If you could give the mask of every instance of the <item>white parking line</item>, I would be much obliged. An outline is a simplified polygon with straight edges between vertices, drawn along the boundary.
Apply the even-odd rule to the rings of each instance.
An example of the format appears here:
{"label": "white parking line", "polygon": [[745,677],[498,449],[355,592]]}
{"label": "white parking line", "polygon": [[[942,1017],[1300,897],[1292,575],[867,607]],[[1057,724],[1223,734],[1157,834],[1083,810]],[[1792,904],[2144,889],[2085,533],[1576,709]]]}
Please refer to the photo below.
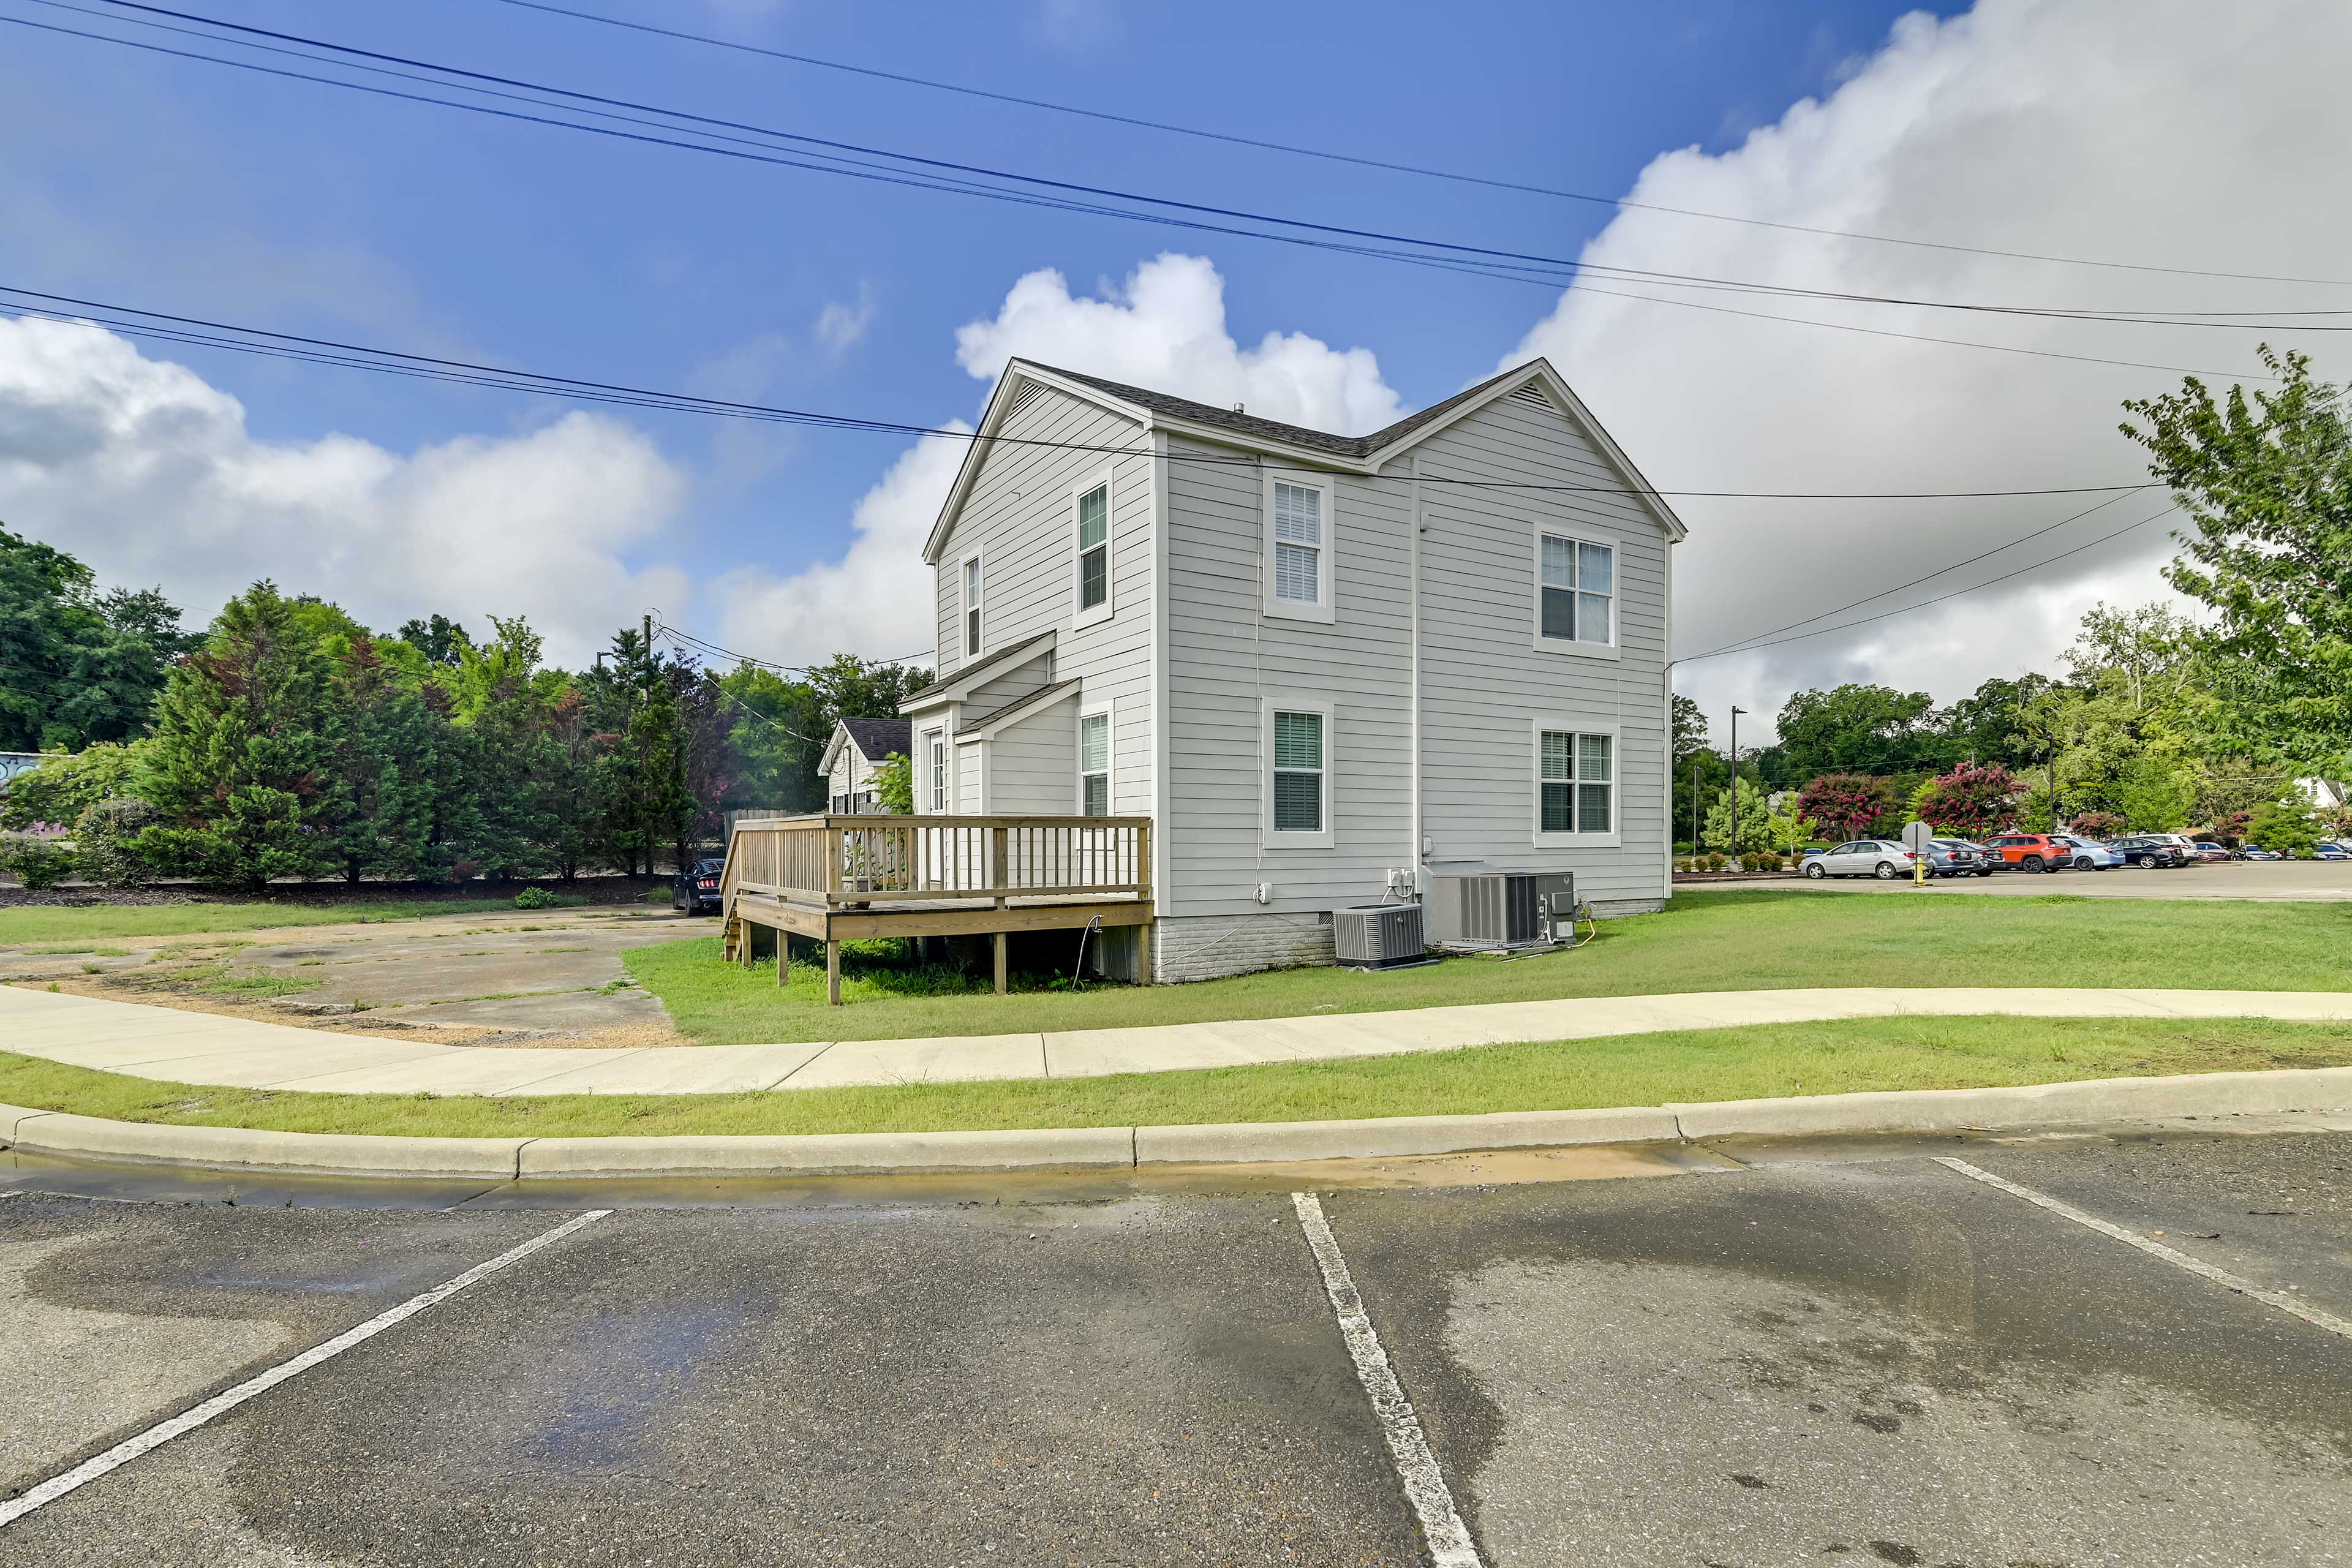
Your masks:
{"label": "white parking line", "polygon": [[209,1422],[235,1407],[369,1339],[613,1212],[599,1210],[585,1212],[503,1254],[374,1317],[99,1454],[93,1458],[0,1505],[0,1529],[170,1441]]}
{"label": "white parking line", "polygon": [[1965,1175],[1999,1189],[2172,1264],[2232,1291],[2269,1305],[2325,1331],[2352,1339],[2352,1322],[2311,1306],[2291,1295],[2267,1289],[2143,1235],[2112,1224],[2065,1203],[1952,1157],[1935,1157],[1936,1162]]}
{"label": "white parking line", "polygon": [[1405,1491],[1417,1514],[1435,1568],[1483,1568],[1479,1555],[1459,1514],[1415,1412],[1405,1396],[1368,1316],[1317,1195],[1301,1192],[1291,1196],[1318,1264],[1360,1379],[1370,1397]]}

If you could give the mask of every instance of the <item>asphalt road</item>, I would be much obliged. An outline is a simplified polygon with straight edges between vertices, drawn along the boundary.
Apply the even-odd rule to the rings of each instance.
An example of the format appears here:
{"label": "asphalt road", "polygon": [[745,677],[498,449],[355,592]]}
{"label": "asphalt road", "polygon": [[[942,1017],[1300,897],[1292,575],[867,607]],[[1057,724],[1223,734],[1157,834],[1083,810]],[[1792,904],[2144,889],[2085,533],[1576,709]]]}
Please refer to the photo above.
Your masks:
{"label": "asphalt road", "polygon": [[[1287,1191],[1257,1175],[626,1189],[613,1212],[0,1529],[0,1565],[669,1564],[1406,1564],[1426,1561],[1415,1516]],[[1482,1563],[2082,1565],[2352,1563],[2352,1341],[1934,1162],[1953,1155],[2317,1310],[2352,1319],[2352,1136],[2215,1136],[2186,1128],[2129,1136],[1761,1144],[1370,1167],[1320,1203]],[[213,1394],[547,1231],[585,1207],[510,1189],[286,1186],[25,1165],[0,1170],[0,1500],[9,1499]]]}

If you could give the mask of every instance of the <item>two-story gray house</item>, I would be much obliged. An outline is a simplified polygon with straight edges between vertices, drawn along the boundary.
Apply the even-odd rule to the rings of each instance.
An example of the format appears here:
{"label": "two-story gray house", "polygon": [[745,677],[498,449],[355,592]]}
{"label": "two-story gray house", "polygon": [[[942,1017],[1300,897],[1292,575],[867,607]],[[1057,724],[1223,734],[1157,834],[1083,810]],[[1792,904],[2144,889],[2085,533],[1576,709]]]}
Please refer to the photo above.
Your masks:
{"label": "two-story gray house", "polygon": [[[1152,819],[1152,980],[1189,980],[1333,957],[1329,911],[1426,879],[1432,864],[1477,860],[1501,870],[1570,870],[1598,915],[1655,910],[1669,892],[1667,641],[1672,548],[1685,529],[1548,362],[1521,365],[1368,437],[1340,437],[1016,359],[1003,375],[923,552],[933,572],[940,679],[907,700],[918,814],[1126,814]],[[1108,968],[1135,977],[1143,947],[1129,931],[1106,932]]]}

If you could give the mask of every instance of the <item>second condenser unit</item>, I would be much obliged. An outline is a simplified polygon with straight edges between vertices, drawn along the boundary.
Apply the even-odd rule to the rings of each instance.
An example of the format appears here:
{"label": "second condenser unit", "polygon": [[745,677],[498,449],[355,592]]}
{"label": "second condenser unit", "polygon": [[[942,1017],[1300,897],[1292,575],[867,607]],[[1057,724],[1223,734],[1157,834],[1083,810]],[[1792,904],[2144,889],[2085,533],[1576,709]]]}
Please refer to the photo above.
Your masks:
{"label": "second condenser unit", "polygon": [[1498,948],[1542,944],[1554,941],[1554,916],[1564,922],[1574,904],[1573,873],[1525,873],[1467,871],[1433,874],[1429,899],[1433,940],[1438,945],[1463,948]]}

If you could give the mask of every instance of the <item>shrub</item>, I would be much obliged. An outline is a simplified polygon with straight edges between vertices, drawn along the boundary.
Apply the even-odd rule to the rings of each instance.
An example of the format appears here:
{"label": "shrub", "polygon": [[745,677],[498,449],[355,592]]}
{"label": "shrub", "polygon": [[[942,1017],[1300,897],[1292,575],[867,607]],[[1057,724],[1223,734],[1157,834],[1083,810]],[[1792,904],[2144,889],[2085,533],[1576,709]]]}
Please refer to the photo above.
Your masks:
{"label": "shrub", "polygon": [[2116,813],[2103,811],[2092,811],[2081,814],[2074,817],[2071,825],[2071,831],[2093,839],[2105,839],[2124,832],[2127,825],[2123,816]]}
{"label": "shrub", "polygon": [[1726,858],[1721,852],[1711,852],[1704,858],[1706,868],[1710,871],[1720,871],[1726,868]]}
{"label": "shrub", "polygon": [[82,873],[87,879],[115,888],[139,887],[152,879],[153,869],[139,847],[139,835],[152,823],[154,814],[146,802],[128,795],[95,801],[83,810],[76,824],[75,836]]}
{"label": "shrub", "polygon": [[532,887],[518,892],[513,900],[515,907],[523,910],[540,910],[558,907],[568,901],[546,889]]}
{"label": "shrub", "polygon": [[1812,819],[1819,827],[1843,839],[1863,836],[1894,806],[1893,788],[1885,779],[1855,774],[1825,774],[1810,781],[1799,795],[1798,815]]}
{"label": "shrub", "polygon": [[1677,874],[1686,874],[1693,869],[1692,860],[1686,856],[1679,856],[1673,862],[1674,871]]}
{"label": "shrub", "polygon": [[2013,797],[2020,787],[2017,779],[2004,767],[1965,763],[1922,784],[1914,795],[1913,807],[1918,817],[1942,832],[1972,838],[1999,831],[2014,813]]}
{"label": "shrub", "polygon": [[52,838],[29,837],[12,840],[0,848],[0,867],[15,876],[27,890],[51,888],[73,876],[79,859],[73,849]]}

